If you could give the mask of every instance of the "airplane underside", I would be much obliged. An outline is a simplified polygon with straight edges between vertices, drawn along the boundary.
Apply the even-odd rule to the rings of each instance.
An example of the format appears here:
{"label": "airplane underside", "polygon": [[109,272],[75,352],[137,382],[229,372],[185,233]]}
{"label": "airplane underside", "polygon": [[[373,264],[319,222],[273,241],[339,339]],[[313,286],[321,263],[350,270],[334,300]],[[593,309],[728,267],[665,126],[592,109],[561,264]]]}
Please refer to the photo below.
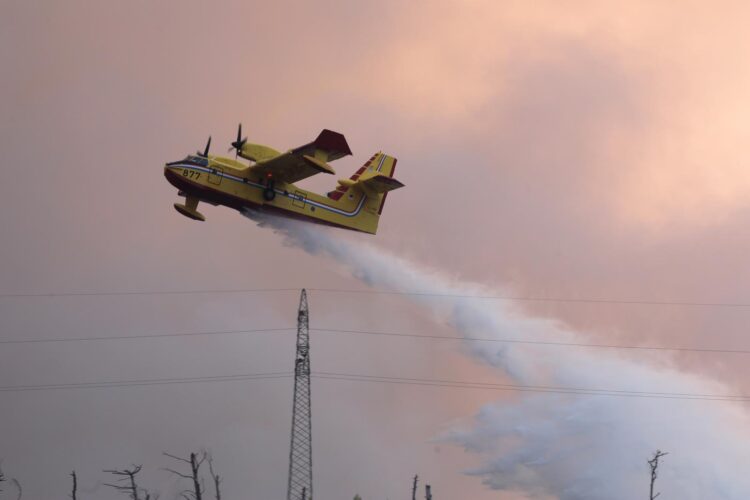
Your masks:
{"label": "airplane underside", "polygon": [[186,198],[185,204],[174,203],[174,208],[181,214],[194,220],[205,221],[205,216],[197,210],[198,201],[216,206],[221,205],[235,209],[241,212],[246,209],[263,211],[289,218],[311,222],[326,226],[342,228],[357,231],[355,228],[288,210],[268,204],[255,202],[249,199],[233,196],[221,191],[198,185],[171,171],[167,170],[165,176],[169,183],[178,189],[178,194]]}

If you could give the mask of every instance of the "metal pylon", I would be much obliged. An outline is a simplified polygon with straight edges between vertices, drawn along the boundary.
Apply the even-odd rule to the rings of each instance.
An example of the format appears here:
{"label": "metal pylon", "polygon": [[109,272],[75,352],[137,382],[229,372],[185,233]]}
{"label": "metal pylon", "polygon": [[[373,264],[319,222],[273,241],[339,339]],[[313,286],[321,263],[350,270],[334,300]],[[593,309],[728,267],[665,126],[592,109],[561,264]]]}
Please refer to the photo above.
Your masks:
{"label": "metal pylon", "polygon": [[313,500],[312,464],[310,372],[309,343],[309,317],[306,291],[302,289],[298,314],[298,326],[296,348],[294,390],[290,453],[287,500]]}

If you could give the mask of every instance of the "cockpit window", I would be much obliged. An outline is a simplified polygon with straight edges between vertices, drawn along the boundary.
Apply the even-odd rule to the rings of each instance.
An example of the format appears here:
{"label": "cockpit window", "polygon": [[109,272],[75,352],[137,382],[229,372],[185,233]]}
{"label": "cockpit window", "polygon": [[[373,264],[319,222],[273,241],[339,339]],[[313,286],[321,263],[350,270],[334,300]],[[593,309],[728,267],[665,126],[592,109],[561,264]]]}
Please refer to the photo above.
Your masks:
{"label": "cockpit window", "polygon": [[205,158],[200,156],[190,155],[186,158],[186,161],[200,166],[204,166],[204,167],[208,166],[208,160]]}

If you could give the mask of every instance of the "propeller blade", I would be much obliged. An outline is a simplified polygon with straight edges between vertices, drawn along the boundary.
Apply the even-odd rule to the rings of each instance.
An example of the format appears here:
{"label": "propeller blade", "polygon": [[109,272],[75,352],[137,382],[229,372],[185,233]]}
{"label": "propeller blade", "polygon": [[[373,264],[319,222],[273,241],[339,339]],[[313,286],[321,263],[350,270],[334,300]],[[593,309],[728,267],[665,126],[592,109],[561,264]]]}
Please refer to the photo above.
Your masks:
{"label": "propeller blade", "polygon": [[211,136],[209,136],[205,149],[203,153],[203,156],[207,158],[208,156],[209,151],[211,143]]}
{"label": "propeller blade", "polygon": [[247,138],[242,138],[242,127],[241,122],[238,127],[238,132],[236,141],[232,142],[232,147],[228,150],[231,151],[231,149],[235,149],[235,158],[237,158],[238,153],[243,147],[247,140]]}

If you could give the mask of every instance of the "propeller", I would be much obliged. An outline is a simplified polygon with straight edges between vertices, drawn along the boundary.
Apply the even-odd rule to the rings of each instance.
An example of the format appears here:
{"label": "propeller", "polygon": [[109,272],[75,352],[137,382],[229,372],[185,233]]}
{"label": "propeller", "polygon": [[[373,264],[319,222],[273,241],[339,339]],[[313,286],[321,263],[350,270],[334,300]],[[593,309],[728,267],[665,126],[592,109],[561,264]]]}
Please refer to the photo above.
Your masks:
{"label": "propeller", "polygon": [[232,142],[230,147],[228,151],[235,150],[235,157],[237,157],[238,152],[242,150],[243,147],[247,141],[247,138],[242,138],[242,126],[240,122],[238,129],[237,137],[236,141]]}
{"label": "propeller", "polygon": [[197,154],[200,156],[207,158],[208,156],[209,151],[211,143],[211,136],[209,136],[205,149],[202,154],[199,150]]}

